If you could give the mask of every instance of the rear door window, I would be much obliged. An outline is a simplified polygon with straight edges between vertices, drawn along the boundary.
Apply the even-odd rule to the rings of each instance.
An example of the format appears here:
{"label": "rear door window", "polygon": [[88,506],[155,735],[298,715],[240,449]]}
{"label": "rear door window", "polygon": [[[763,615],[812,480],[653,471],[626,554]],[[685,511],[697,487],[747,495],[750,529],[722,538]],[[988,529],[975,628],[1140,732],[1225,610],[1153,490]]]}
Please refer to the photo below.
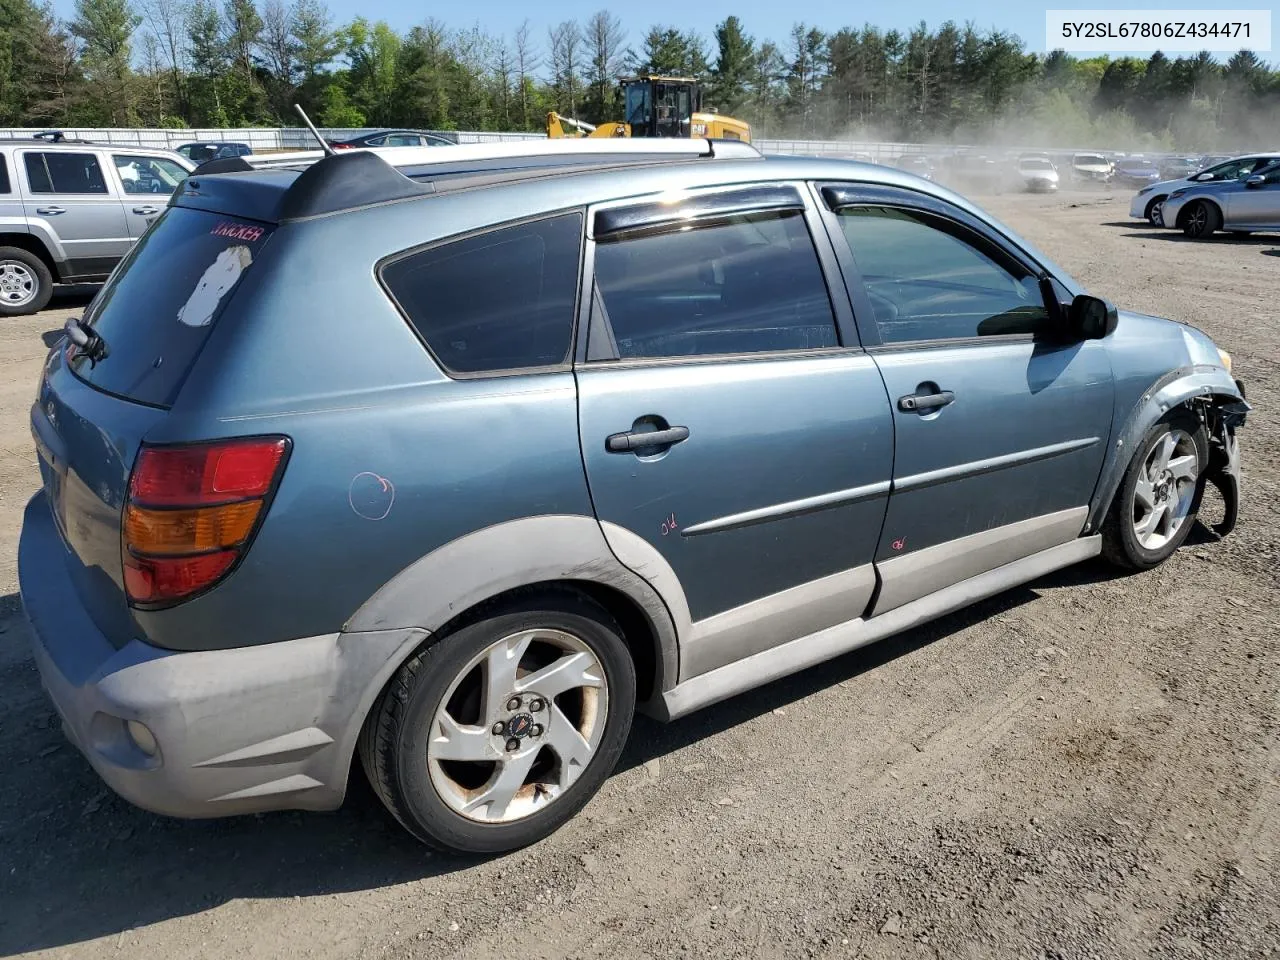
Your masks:
{"label": "rear door window", "polygon": [[187,171],[177,163],[164,158],[119,154],[113,154],[112,159],[119,175],[125,194],[170,195],[187,176]]}
{"label": "rear door window", "polygon": [[108,189],[97,156],[91,153],[51,152],[25,152],[24,159],[28,182],[32,194],[108,194]]}
{"label": "rear door window", "polygon": [[260,255],[272,229],[269,225],[181,207],[168,208],[133,248],[88,309],[85,320],[107,343],[108,356],[94,364],[84,355],[71,355],[71,367],[83,380],[108,393],[155,406],[169,406],[243,277]]}
{"label": "rear door window", "polygon": [[577,295],[583,220],[578,212],[514,225],[437,246],[393,260],[380,270],[386,288],[442,366],[452,374],[475,375],[563,366],[568,360]]}
{"label": "rear door window", "polygon": [[802,216],[797,210],[735,216],[637,237],[597,242],[595,258],[596,283],[620,359],[689,357],[822,349],[840,346],[832,308],[816,252]]}

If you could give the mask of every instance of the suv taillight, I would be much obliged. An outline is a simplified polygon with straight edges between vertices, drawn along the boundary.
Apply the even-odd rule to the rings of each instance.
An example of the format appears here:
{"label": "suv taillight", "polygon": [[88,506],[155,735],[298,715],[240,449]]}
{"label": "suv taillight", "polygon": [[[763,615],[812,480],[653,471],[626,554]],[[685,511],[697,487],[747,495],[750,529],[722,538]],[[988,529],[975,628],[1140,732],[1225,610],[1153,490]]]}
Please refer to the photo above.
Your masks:
{"label": "suv taillight", "polygon": [[145,607],[169,605],[212,587],[228,573],[246,551],[267,508],[285,464],[291,441],[283,437],[257,437],[207,443],[143,447],[133,468],[122,526],[124,581],[129,603]]}

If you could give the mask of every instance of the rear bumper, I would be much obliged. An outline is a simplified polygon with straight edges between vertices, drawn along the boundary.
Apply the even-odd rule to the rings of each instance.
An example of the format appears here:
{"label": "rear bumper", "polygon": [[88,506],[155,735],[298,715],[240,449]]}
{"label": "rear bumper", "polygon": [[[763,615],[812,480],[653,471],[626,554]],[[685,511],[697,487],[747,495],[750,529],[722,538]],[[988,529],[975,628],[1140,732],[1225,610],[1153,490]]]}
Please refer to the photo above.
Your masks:
{"label": "rear bumper", "polygon": [[1130,217],[1142,220],[1146,220],[1146,208],[1154,196],[1151,192],[1146,194],[1135,194],[1131,201],[1129,213]]}
{"label": "rear bumper", "polygon": [[[55,527],[43,492],[27,505],[19,548],[19,578],[23,602],[31,627],[33,652],[45,689],[62,719],[65,732],[110,788],[137,806],[169,816],[199,818],[282,809],[327,810],[341,805],[360,726],[379,691],[406,653],[426,639],[423,631],[403,630],[317,636],[264,645],[203,652],[171,652],[134,640],[118,650],[104,638],[79,602],[66,571],[66,549]],[[129,727],[129,720],[144,725],[158,748],[149,753]]]}

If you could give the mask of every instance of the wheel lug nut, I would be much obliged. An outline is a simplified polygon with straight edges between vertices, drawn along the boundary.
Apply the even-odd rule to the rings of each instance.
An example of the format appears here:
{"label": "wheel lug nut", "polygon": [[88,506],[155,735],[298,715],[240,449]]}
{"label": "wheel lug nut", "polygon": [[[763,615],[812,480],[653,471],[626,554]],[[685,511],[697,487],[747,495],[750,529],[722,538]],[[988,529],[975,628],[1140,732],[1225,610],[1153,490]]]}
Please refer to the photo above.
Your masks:
{"label": "wheel lug nut", "polygon": [[518,750],[520,745],[520,740],[512,738],[507,741],[506,746],[507,752],[514,752]]}
{"label": "wheel lug nut", "polygon": [[504,732],[505,726],[503,722],[499,721],[493,725],[492,730],[493,735],[500,735]]}
{"label": "wheel lug nut", "polygon": [[541,712],[545,707],[545,702],[540,698],[535,698],[530,701],[529,707],[532,712]]}
{"label": "wheel lug nut", "polygon": [[513,711],[519,709],[521,705],[521,698],[517,696],[509,699],[506,706],[509,711]]}
{"label": "wheel lug nut", "polygon": [[539,724],[534,724],[531,730],[531,736],[535,738],[540,737],[543,732],[543,727]]}

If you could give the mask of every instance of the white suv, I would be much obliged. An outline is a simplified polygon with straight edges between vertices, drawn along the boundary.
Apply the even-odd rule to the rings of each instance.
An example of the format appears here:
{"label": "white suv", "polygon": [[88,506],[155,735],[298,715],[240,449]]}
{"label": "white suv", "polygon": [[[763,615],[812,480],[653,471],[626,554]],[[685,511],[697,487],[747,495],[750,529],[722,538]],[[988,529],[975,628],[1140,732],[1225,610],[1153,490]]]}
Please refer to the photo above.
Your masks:
{"label": "white suv", "polygon": [[195,167],[189,160],[169,150],[44,138],[25,140],[0,140],[0,317],[36,313],[48,303],[54,284],[102,282],[167,205],[171,193]]}

